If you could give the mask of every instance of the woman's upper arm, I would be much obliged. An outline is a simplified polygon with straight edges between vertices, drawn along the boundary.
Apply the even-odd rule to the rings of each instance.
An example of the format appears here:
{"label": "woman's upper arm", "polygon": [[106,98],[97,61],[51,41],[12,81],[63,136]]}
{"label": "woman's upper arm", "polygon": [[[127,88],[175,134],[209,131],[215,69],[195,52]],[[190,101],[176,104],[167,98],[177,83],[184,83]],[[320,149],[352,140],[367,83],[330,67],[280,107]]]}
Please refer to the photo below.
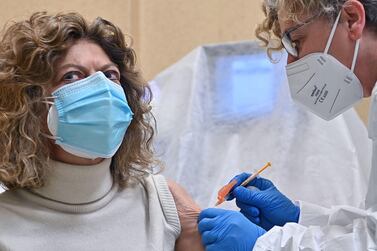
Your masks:
{"label": "woman's upper arm", "polygon": [[176,242],[175,251],[187,251],[192,250],[198,251],[205,250],[201,243],[201,238],[197,226],[197,222],[198,216],[201,210],[200,208],[191,197],[185,190],[185,189],[173,181],[168,180],[168,185],[171,192],[175,201],[181,225],[181,233],[179,237]]}

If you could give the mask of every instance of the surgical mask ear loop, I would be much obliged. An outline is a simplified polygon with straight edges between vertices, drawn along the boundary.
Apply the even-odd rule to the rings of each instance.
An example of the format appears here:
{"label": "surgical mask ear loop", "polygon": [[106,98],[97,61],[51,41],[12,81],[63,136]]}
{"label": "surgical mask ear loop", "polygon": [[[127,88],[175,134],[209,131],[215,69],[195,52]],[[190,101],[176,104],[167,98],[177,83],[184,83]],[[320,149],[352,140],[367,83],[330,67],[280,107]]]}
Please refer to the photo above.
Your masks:
{"label": "surgical mask ear loop", "polygon": [[[54,135],[52,136],[42,132],[40,134],[45,137],[53,140],[61,140],[61,137],[55,136]],[[52,96],[50,97],[46,97],[46,100],[44,101],[42,101],[42,102],[52,106],[54,105],[54,102],[52,101],[47,100],[49,99],[56,99],[56,96]]]}
{"label": "surgical mask ear loop", "polygon": [[[338,25],[341,15],[341,11],[340,11],[333,26],[328,40],[326,46],[324,53],[324,54],[328,54],[329,49],[333,40],[334,34],[335,36],[336,29]],[[360,39],[359,39],[356,41],[355,48],[352,63],[351,69],[350,69],[353,73],[356,63],[358,54],[360,45]]]}
{"label": "surgical mask ear loop", "polygon": [[62,139],[60,137],[48,135],[48,134],[41,132],[40,134],[45,137],[53,140],[57,140]]}
{"label": "surgical mask ear loop", "polygon": [[50,105],[54,105],[54,102],[53,101],[49,101],[49,99],[53,99],[53,100],[57,98],[56,96],[51,96],[49,97],[45,97],[46,100],[42,101],[42,102]]}

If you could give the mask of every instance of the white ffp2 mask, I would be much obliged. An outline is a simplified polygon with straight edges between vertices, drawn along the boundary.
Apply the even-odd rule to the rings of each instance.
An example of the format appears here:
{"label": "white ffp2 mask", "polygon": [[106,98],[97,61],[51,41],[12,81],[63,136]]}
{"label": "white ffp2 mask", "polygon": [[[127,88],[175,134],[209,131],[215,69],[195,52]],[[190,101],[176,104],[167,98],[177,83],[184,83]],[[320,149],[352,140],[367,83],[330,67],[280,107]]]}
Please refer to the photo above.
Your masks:
{"label": "white ffp2 mask", "polygon": [[357,102],[361,100],[363,96],[363,89],[360,81],[354,73],[354,69],[358,53],[360,40],[357,40],[356,42],[353,60],[351,69],[349,69],[334,57],[328,54],[329,49],[340,17],[340,12],[333,26],[324,53],[312,53],[286,66],[286,71],[292,99],[296,102],[320,117],[326,120],[331,120],[343,112],[351,107]]}

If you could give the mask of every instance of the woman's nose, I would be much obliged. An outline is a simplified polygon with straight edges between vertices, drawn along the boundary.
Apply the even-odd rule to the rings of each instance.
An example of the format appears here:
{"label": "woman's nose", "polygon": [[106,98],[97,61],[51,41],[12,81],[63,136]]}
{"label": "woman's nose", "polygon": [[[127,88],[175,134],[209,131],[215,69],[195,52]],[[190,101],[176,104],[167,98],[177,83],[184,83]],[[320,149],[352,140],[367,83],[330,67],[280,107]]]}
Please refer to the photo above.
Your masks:
{"label": "woman's nose", "polygon": [[98,72],[100,70],[93,69],[95,68],[90,68],[88,74],[89,72],[89,76],[90,76]]}

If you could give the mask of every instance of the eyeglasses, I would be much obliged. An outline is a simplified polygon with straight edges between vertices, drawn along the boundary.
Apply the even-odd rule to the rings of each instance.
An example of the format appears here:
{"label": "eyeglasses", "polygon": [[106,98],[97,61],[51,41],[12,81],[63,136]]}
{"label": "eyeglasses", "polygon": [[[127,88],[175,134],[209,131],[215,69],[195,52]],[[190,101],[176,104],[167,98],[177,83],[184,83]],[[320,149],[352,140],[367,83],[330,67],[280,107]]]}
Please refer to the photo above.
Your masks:
{"label": "eyeglasses", "polygon": [[294,31],[311,22],[317,17],[318,17],[318,15],[314,15],[303,22],[286,30],[283,34],[282,39],[282,44],[286,50],[289,54],[295,57],[298,57],[298,49],[296,43],[292,42],[290,33],[291,34]]}

